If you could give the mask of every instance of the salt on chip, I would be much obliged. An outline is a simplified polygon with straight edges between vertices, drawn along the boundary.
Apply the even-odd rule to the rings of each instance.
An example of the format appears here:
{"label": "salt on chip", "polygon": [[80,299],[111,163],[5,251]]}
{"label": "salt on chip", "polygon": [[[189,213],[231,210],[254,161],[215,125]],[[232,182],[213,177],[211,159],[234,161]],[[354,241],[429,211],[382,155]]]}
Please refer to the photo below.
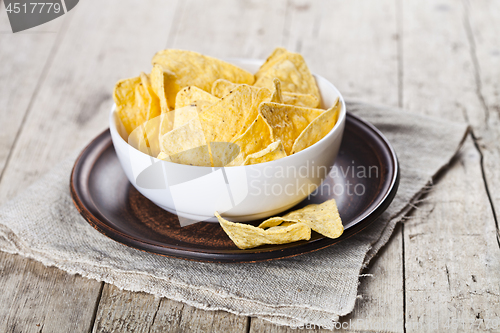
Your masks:
{"label": "salt on chip", "polygon": [[164,70],[158,65],[154,65],[150,75],[151,85],[154,91],[160,100],[161,112],[164,113],[175,108],[175,100],[176,94],[179,88],[176,82],[176,78],[174,74]]}
{"label": "salt on chip", "polygon": [[184,125],[166,133],[160,139],[160,145],[161,151],[170,156],[171,160],[176,163],[199,166],[211,166],[211,162],[208,148],[200,122],[198,118],[194,118]]}
{"label": "salt on chip", "polygon": [[329,238],[337,238],[341,236],[344,230],[335,199],[331,199],[319,204],[312,204],[298,210],[289,213],[281,217],[274,217],[262,222],[259,226],[259,228],[268,228],[277,226],[284,222],[299,222],[305,224],[313,230]]}
{"label": "salt on chip", "polygon": [[273,141],[281,140],[285,149],[286,154],[290,155],[294,143],[296,139],[308,125],[324,111],[319,109],[299,107],[273,103],[262,103],[259,108],[259,112],[271,128]]}
{"label": "salt on chip", "polygon": [[294,223],[285,227],[270,228],[266,230],[261,228],[246,224],[230,222],[221,217],[216,211],[215,215],[219,221],[220,225],[229,237],[239,249],[248,249],[267,244],[284,244],[302,240],[309,240],[311,235],[311,229],[302,223]]}
{"label": "salt on chip", "polygon": [[254,164],[263,163],[276,160],[287,156],[284,149],[282,142],[279,140],[272,143],[267,147],[263,150],[249,155],[246,158],[243,165],[250,165]]}
{"label": "salt on chip", "polygon": [[[308,94],[304,94],[281,91],[283,100],[283,104],[293,105],[303,107],[317,108],[320,103],[318,99],[312,95]],[[220,80],[215,81],[212,87],[212,95],[220,98],[228,94],[231,90],[236,88],[239,85],[223,79],[218,79]]]}
{"label": "salt on chip", "polygon": [[207,107],[219,101],[219,99],[211,94],[195,86],[189,86],[180,90],[177,94],[175,101],[175,110],[189,105],[195,104],[200,107],[200,111],[202,111]]}
{"label": "salt on chip", "polygon": [[254,84],[254,75],[248,71],[226,62],[212,57],[203,55],[199,53],[191,51],[170,49],[157,52],[154,56],[152,60],[153,65],[158,64],[164,69],[175,74],[177,78],[177,84],[181,89],[187,86],[196,86],[210,93],[213,82],[218,79],[223,78],[235,83]]}
{"label": "salt on chip", "polygon": [[311,146],[320,140],[333,129],[338,119],[340,111],[341,105],[338,98],[333,107],[324,112],[311,122],[303,131],[295,141],[292,148],[291,155]]}
{"label": "salt on chip", "polygon": [[280,51],[277,55],[263,65],[256,74],[256,81],[253,85],[260,87],[265,87],[271,90],[273,89],[273,82],[274,78],[278,78],[281,82],[282,89],[285,91],[306,94],[311,94],[320,100],[320,94],[314,77],[310,72],[302,55],[286,51]]}
{"label": "salt on chip", "polygon": [[259,105],[270,98],[270,92],[266,89],[256,89],[246,85],[240,85],[229,94],[222,98],[216,103],[204,110],[199,116],[205,135],[207,142],[231,142],[232,139],[244,133],[247,129],[257,117]]}
{"label": "salt on chip", "polygon": [[235,166],[242,165],[248,155],[261,151],[272,143],[271,130],[269,126],[260,114],[254,121],[244,133],[233,140],[232,142],[240,147],[240,151],[237,157],[231,162],[230,166]]}

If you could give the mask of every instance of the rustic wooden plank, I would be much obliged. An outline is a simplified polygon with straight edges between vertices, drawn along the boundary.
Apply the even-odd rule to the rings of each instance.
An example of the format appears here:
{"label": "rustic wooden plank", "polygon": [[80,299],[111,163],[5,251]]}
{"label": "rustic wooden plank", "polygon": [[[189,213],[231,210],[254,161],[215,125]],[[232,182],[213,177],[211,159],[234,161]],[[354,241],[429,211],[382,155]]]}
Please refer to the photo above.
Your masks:
{"label": "rustic wooden plank", "polygon": [[[496,241],[495,222],[482,177],[481,156],[472,141],[468,140],[461,154],[405,226],[406,318],[406,332],[441,332],[445,330],[472,331],[493,329],[491,320],[498,320],[500,287],[500,255]],[[458,1],[442,1],[438,4],[430,1],[404,1],[403,5],[403,64],[404,82],[403,101],[406,108],[449,119],[467,121],[477,129],[486,121],[486,114],[476,89],[474,61],[470,51],[463,4]]]}
{"label": "rustic wooden plank", "polygon": [[489,196],[495,210],[496,225],[498,230],[500,215],[500,191],[496,190],[500,187],[500,175],[498,171],[500,163],[500,41],[498,37],[498,32],[500,28],[500,5],[497,1],[484,1],[467,3],[465,21],[469,39],[471,54],[476,60],[475,66],[476,90],[479,99],[484,101],[483,106],[487,115],[486,123],[480,129],[474,129],[484,158],[483,165],[483,171],[489,190]]}
{"label": "rustic wooden plank", "polygon": [[[336,85],[346,98],[355,98],[398,106],[398,46],[396,5],[395,1],[380,1],[376,6],[370,3],[361,1],[348,2],[334,1],[303,1],[296,0],[290,1],[284,39],[284,45],[291,50],[302,53],[313,71],[324,76]],[[402,266],[402,233],[398,227],[389,242],[364,272],[366,276],[361,278],[358,292],[360,296],[352,313],[338,320],[345,325],[340,331],[360,331],[373,329],[374,325],[380,325],[377,331],[388,332],[400,332],[404,330]],[[251,318],[251,332],[292,332],[311,331],[307,328],[296,330],[288,329],[257,318]]]}
{"label": "rustic wooden plank", "polygon": [[123,291],[112,285],[106,284],[103,289],[101,300],[107,300],[104,302],[100,302],[96,316],[96,320],[93,326],[93,332],[151,332],[148,328],[152,323],[154,319],[159,305],[160,299],[149,294],[143,293],[136,293],[127,291]]}
{"label": "rustic wooden plank", "polygon": [[30,29],[29,32],[12,33],[4,5],[0,5],[0,61],[2,65],[0,69],[0,119],[2,119],[2,128],[0,132],[0,179],[6,163],[22,122],[28,110],[33,97],[41,85],[47,71],[51,64],[51,60],[57,48],[57,40],[61,38],[64,33],[60,28],[68,17],[64,16],[37,27]]}
{"label": "rustic wooden plank", "polygon": [[15,256],[0,252],[0,264],[2,292],[0,296],[0,332],[83,332],[89,330],[93,312],[84,310],[94,308],[96,299],[100,289],[95,287],[96,281],[89,280],[75,275],[70,275],[56,268],[47,268],[43,264],[30,260],[20,260]]}
{"label": "rustic wooden plank", "polygon": [[205,311],[182,303],[167,299],[162,299],[153,324],[150,329],[150,333],[173,332],[240,332],[247,332],[247,328],[249,324],[250,319],[244,316],[240,316],[223,311]]}
{"label": "rustic wooden plank", "polygon": [[[24,188],[74,150],[82,147],[97,134],[107,127],[108,113],[112,102],[111,93],[114,83],[120,78],[136,75],[140,70],[149,71],[151,56],[165,45],[177,1],[142,1],[104,1],[97,6],[94,2],[82,2],[66,16],[73,16],[61,44],[53,58],[52,65],[31,106],[30,114],[25,121],[0,184],[0,202],[7,200]],[[15,257],[20,270],[25,266],[27,277],[16,286],[21,291],[36,285],[36,293],[28,294],[21,292],[11,299],[2,299],[0,313],[8,313],[3,319],[7,330],[16,328],[20,331],[30,330],[31,324],[26,318],[40,318],[40,324],[47,327],[55,327],[52,331],[74,331],[75,319],[67,314],[70,310],[87,322],[86,327],[79,331],[89,330],[102,283],[77,276],[72,276],[54,269],[45,269],[41,264]],[[14,278],[5,270],[0,277],[0,285]],[[22,305],[29,300],[29,306]]]}

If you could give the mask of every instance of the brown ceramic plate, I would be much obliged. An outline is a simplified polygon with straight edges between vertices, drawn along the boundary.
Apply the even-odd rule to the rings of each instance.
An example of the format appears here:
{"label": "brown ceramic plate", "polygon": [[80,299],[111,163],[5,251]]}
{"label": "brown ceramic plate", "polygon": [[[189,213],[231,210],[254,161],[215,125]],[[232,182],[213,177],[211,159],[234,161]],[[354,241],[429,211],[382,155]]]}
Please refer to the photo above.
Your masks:
{"label": "brown ceramic plate", "polygon": [[[102,133],[87,146],[76,161],[71,177],[71,191],[74,203],[84,218],[96,229],[113,240],[138,249],[157,254],[184,259],[211,262],[252,262],[284,258],[302,254],[324,248],[344,240],[368,226],[387,208],[395,196],[399,181],[399,169],[396,155],[388,142],[375,127],[348,113],[342,145],[333,169],[316,195],[311,196],[292,209],[296,209],[311,203],[320,203],[331,198],[336,199],[345,230],[339,239],[330,239],[314,232],[310,240],[280,245],[269,245],[247,250],[240,250],[232,242],[217,223],[203,222],[181,227],[176,216],[158,207],[138,192],[129,182],[122,170],[111,141],[109,130]],[[251,223],[256,225],[261,221],[255,221]]]}

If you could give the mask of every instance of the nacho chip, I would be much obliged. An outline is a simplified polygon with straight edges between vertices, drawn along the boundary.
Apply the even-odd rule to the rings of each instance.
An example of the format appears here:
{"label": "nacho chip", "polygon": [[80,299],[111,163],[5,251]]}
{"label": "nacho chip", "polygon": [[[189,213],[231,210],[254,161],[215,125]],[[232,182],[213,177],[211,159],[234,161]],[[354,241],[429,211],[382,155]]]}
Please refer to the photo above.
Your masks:
{"label": "nacho chip", "polygon": [[157,52],[154,56],[152,60],[153,65],[158,64],[164,69],[175,74],[177,78],[177,84],[181,89],[187,86],[195,86],[210,93],[213,82],[220,78],[223,78],[236,83],[253,84],[254,80],[253,74],[236,66],[218,59],[200,54],[196,52],[182,50],[168,49]]}
{"label": "nacho chip", "polygon": [[333,129],[338,119],[340,111],[341,105],[338,98],[333,107],[324,112],[311,122],[303,131],[295,141],[292,148],[291,154],[296,153],[306,148],[311,146],[320,140]]}
{"label": "nacho chip", "polygon": [[257,117],[259,105],[264,101],[270,99],[270,92],[266,89],[256,89],[246,85],[240,85],[229,94],[199,114],[199,116],[205,135],[207,142],[231,142],[232,139],[244,133],[247,129]]}
{"label": "nacho chip", "polygon": [[224,142],[210,142],[210,152],[212,160],[212,166],[217,167],[224,167],[228,165],[237,157],[240,152],[240,147],[234,143]]}
{"label": "nacho chip", "polygon": [[170,156],[167,154],[163,152],[160,152],[156,158],[162,160],[171,162]]}
{"label": "nacho chip", "polygon": [[[282,91],[281,93],[283,100],[283,104],[293,105],[303,107],[318,108],[320,103],[318,99],[312,95],[308,94],[302,94],[298,93],[286,92]],[[220,80],[215,81],[212,87],[212,95],[220,98],[228,94],[231,90],[236,88],[239,85],[223,79],[218,79]]]}
{"label": "nacho chip", "polygon": [[142,85],[140,76],[135,78],[125,79],[118,82],[115,86],[113,96],[116,106],[116,112],[128,134],[129,134],[138,126],[146,121],[148,116],[147,104],[149,104],[146,90]]}
{"label": "nacho chip", "polygon": [[257,79],[260,77],[269,69],[275,64],[277,59],[282,55],[289,52],[284,48],[282,47],[276,47],[271,54],[266,60],[255,75]]}
{"label": "nacho chip", "polygon": [[160,145],[161,151],[170,156],[171,160],[176,163],[200,166],[211,166],[211,163],[208,148],[200,122],[198,118],[196,118],[191,120],[183,126],[176,128],[160,137]]}
{"label": "nacho chip", "polygon": [[248,155],[256,153],[263,150],[267,147],[272,143],[271,134],[271,130],[269,126],[265,121],[261,115],[258,115],[254,122],[249,127],[244,133],[233,140],[233,143],[240,147],[240,152],[230,165],[233,166],[242,165]]}
{"label": "nacho chip", "polygon": [[302,223],[294,223],[285,227],[270,228],[266,230],[251,225],[231,222],[224,219],[215,211],[215,216],[217,217],[222,228],[239,249],[247,249],[266,244],[284,244],[301,240],[310,240],[311,229]]}
{"label": "nacho chip", "polygon": [[244,161],[243,165],[249,165],[254,164],[263,163],[279,159],[287,156],[284,149],[282,142],[279,140],[272,143],[267,147],[263,150],[253,154],[248,155]]}
{"label": "nacho chip", "polygon": [[289,213],[281,217],[274,217],[262,222],[259,226],[259,228],[269,228],[277,226],[284,222],[299,222],[305,224],[313,230],[329,238],[337,238],[342,234],[344,229],[342,223],[338,210],[335,199],[331,199],[319,204],[312,204],[298,210]]}
{"label": "nacho chip", "polygon": [[164,70],[158,65],[154,65],[150,75],[151,85],[153,90],[160,100],[161,112],[164,113],[175,108],[175,98],[176,94],[179,89],[176,83],[176,78],[174,74]]}
{"label": "nacho chip", "polygon": [[200,110],[197,106],[197,105],[192,104],[194,105],[188,105],[175,110],[171,113],[175,113],[174,117],[173,128],[174,129],[182,126],[187,123],[191,120],[198,117]]}
{"label": "nacho chip", "polygon": [[312,95],[319,100],[321,99],[315,79],[310,72],[301,54],[284,51],[286,52],[280,51],[268,62],[266,62],[256,74],[256,81],[254,85],[260,87],[265,87],[272,90],[274,85],[273,82],[274,78],[278,78],[281,82],[282,91],[285,91]]}
{"label": "nacho chip", "polygon": [[195,104],[200,108],[200,112],[209,106],[219,101],[219,98],[216,97],[205,91],[194,86],[189,86],[184,88],[179,91],[176,97],[175,104],[175,110],[189,105]]}
{"label": "nacho chip", "polygon": [[275,78],[273,81],[274,85],[274,91],[271,98],[270,102],[283,104],[283,99],[281,89],[281,84],[279,80],[280,79]]}
{"label": "nacho chip", "polygon": [[309,124],[311,122],[321,114],[324,112],[323,110],[284,105],[275,103],[262,103],[259,108],[259,112],[270,126],[272,135],[273,141],[281,140],[285,149],[286,154],[290,155],[294,143],[296,139]]}

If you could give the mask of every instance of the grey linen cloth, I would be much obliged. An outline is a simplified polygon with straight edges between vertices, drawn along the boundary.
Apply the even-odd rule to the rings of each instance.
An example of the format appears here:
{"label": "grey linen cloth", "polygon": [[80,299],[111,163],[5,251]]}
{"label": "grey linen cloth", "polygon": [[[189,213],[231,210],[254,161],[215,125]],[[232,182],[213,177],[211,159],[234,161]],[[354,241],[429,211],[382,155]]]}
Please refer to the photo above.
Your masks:
{"label": "grey linen cloth", "polygon": [[412,202],[430,183],[433,176],[448,164],[459,148],[467,133],[467,126],[388,107],[350,101],[347,110],[374,124],[391,142],[399,157],[401,176],[399,190],[392,204],[370,227],[348,239],[326,249],[288,259],[260,263],[232,264],[202,263],[164,257],[129,248],[102,235],[85,221],[74,206],[69,191],[69,181],[74,157],[63,162],[23,193],[0,208],[0,250],[34,259],[48,266],[55,266],[67,272],[113,284],[120,288],[132,291],[141,291],[176,300],[207,310],[223,310],[241,315],[259,317],[278,324],[293,326],[310,324],[332,327],[334,322],[354,309],[360,271],[388,240],[396,224],[412,206]]}

